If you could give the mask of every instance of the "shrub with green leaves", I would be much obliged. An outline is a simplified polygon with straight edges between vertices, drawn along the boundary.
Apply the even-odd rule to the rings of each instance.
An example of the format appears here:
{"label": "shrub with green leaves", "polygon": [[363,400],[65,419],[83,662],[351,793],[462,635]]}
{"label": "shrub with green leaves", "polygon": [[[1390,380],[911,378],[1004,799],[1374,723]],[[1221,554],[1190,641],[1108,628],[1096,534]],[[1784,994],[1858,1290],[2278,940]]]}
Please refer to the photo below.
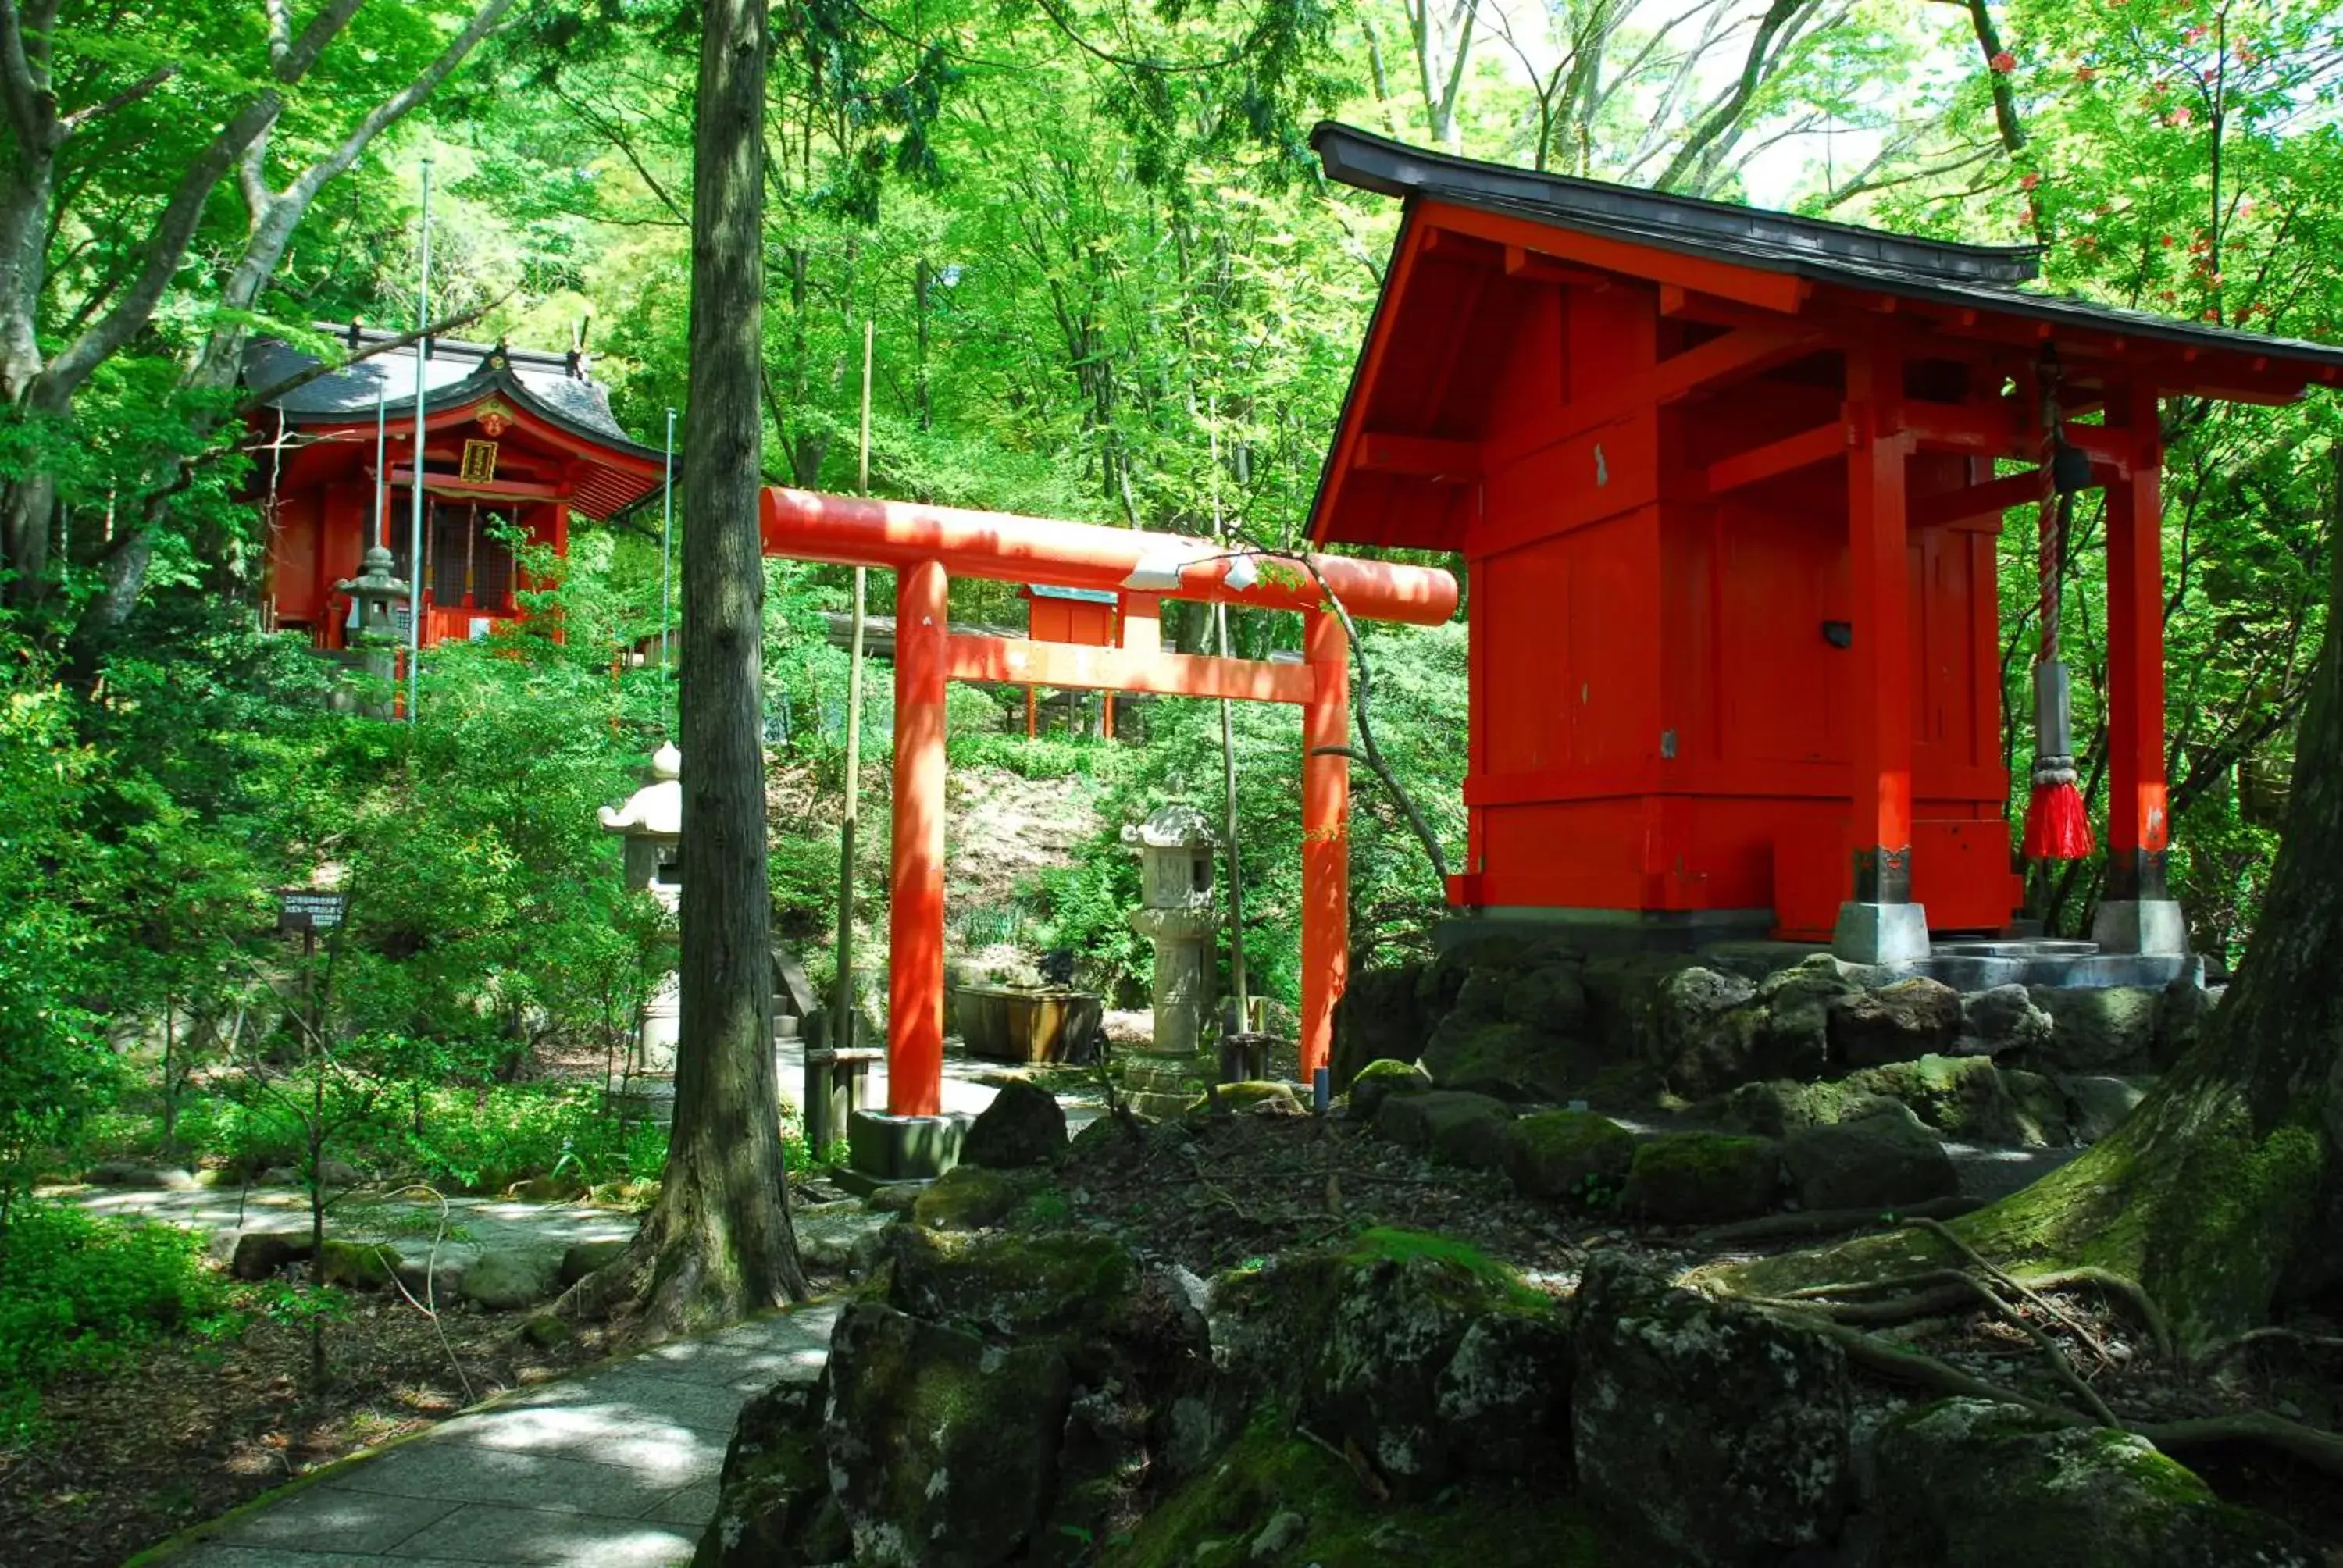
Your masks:
{"label": "shrub with green leaves", "polygon": [[34,1430],[41,1386],[64,1373],[112,1367],[128,1350],[176,1331],[220,1333],[233,1325],[230,1288],[222,1276],[204,1264],[200,1237],[173,1227],[103,1219],[53,1201],[21,1202],[0,1247],[0,1442],[18,1443]]}

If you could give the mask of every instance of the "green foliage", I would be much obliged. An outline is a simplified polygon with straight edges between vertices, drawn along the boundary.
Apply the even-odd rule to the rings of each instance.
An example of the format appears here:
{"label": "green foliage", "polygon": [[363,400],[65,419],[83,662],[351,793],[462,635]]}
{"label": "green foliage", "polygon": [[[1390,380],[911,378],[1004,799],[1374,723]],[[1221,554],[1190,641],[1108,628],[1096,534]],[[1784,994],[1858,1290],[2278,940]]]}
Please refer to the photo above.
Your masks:
{"label": "green foliage", "polygon": [[130,1351],[164,1334],[184,1331],[216,1334],[233,1325],[228,1288],[222,1277],[204,1264],[200,1236],[168,1226],[140,1224],[93,1217],[67,1205],[27,1200],[18,1210],[0,1243],[0,1446],[14,1446],[32,1434],[36,1422],[40,1387],[60,1374],[113,1367]]}

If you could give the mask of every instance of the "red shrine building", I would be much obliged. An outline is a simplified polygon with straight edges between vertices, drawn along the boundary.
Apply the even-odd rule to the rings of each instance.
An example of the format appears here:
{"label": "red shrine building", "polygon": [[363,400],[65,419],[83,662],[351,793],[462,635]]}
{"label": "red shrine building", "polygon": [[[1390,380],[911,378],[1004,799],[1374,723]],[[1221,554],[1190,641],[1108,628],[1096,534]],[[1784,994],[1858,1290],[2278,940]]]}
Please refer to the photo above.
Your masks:
{"label": "red shrine building", "polygon": [[1312,137],[1330,178],[1405,201],[1405,215],[1309,521],[1311,541],[1458,552],[1468,568],[1470,691],[1467,854],[1448,897],[1466,915],[1631,928],[1651,941],[1740,935],[1831,941],[1844,958],[1900,963],[1928,956],[1931,934],[2001,932],[2019,903],[2003,751],[1996,544],[2007,508],[2028,518],[2056,466],[2062,488],[2102,488],[2107,499],[2107,879],[2096,936],[2103,952],[2183,954],[2187,930],[2167,894],[2159,405],[2177,396],[2281,404],[2343,376],[2343,348],[2265,337],[2033,292],[2036,251],[1948,243],[1458,159],[1326,124]]}
{"label": "red shrine building", "polygon": [[[517,569],[512,533],[566,555],[572,518],[603,520],[658,490],[664,472],[662,452],[630,440],[613,417],[606,389],[588,377],[583,357],[435,339],[423,357],[425,430],[420,476],[425,496],[422,645],[483,636],[521,614],[515,593],[528,587]],[[262,448],[253,482],[268,515],[266,607],[274,628],[305,629],[318,648],[342,648],[353,622],[352,600],[336,584],[357,576],[367,546],[387,544],[400,581],[411,581],[412,498],[418,470],[415,458],[416,350],[406,347],[380,352],[281,392],[254,416]],[[281,341],[262,339],[246,353],[245,385],[258,391],[281,386],[317,366],[310,356]],[[397,335],[357,327],[321,325],[356,355]],[[378,397],[384,460],[377,465]]]}

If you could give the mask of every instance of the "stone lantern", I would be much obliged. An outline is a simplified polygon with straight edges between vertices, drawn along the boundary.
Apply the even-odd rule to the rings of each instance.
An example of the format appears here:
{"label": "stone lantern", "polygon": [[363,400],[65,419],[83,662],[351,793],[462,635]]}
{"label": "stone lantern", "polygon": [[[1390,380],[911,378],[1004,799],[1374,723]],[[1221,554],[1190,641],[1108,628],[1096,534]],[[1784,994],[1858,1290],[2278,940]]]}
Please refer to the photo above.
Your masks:
{"label": "stone lantern", "polygon": [[1153,1039],[1151,1050],[1124,1057],[1124,1086],[1135,1110],[1147,1114],[1166,1114],[1182,1109],[1211,1076],[1199,1049],[1206,1018],[1212,940],[1221,922],[1215,909],[1214,868],[1220,840],[1202,811],[1183,803],[1156,809],[1141,823],[1123,829],[1122,840],[1137,849],[1141,864],[1141,907],[1128,917],[1132,929],[1153,942]]}
{"label": "stone lantern", "polygon": [[366,550],[358,577],[336,582],[336,590],[348,595],[358,608],[357,624],[347,640],[357,654],[355,661],[379,696],[360,706],[367,717],[387,719],[392,717],[392,698],[388,695],[395,683],[397,652],[403,639],[394,619],[393,605],[407,602],[409,586],[396,576],[394,558],[388,548],[377,543]]}
{"label": "stone lantern", "polygon": [[[650,779],[618,808],[601,807],[598,818],[605,830],[624,835],[624,878],[628,890],[649,892],[672,914],[679,908],[680,890],[679,865],[681,822],[680,754],[672,744],[661,744],[650,760]],[[642,1073],[669,1075],[675,1069],[679,1024],[679,980],[670,963],[644,1009],[639,1027],[639,1065]]]}

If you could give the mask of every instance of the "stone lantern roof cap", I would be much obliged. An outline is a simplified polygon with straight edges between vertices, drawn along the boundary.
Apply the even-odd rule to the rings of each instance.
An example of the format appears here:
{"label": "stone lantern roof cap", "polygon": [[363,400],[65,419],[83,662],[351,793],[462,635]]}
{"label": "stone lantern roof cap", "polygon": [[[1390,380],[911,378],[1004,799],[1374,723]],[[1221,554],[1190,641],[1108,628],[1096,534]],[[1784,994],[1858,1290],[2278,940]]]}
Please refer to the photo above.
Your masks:
{"label": "stone lantern roof cap", "polygon": [[608,831],[644,837],[679,838],[681,828],[680,753],[670,742],[659,748],[651,759],[651,781],[635,792],[618,808],[602,807],[598,813],[600,825]]}
{"label": "stone lantern roof cap", "polygon": [[1205,814],[1194,806],[1182,802],[1160,806],[1141,823],[1125,827],[1121,833],[1124,842],[1143,849],[1200,849],[1218,846],[1221,839]]}

